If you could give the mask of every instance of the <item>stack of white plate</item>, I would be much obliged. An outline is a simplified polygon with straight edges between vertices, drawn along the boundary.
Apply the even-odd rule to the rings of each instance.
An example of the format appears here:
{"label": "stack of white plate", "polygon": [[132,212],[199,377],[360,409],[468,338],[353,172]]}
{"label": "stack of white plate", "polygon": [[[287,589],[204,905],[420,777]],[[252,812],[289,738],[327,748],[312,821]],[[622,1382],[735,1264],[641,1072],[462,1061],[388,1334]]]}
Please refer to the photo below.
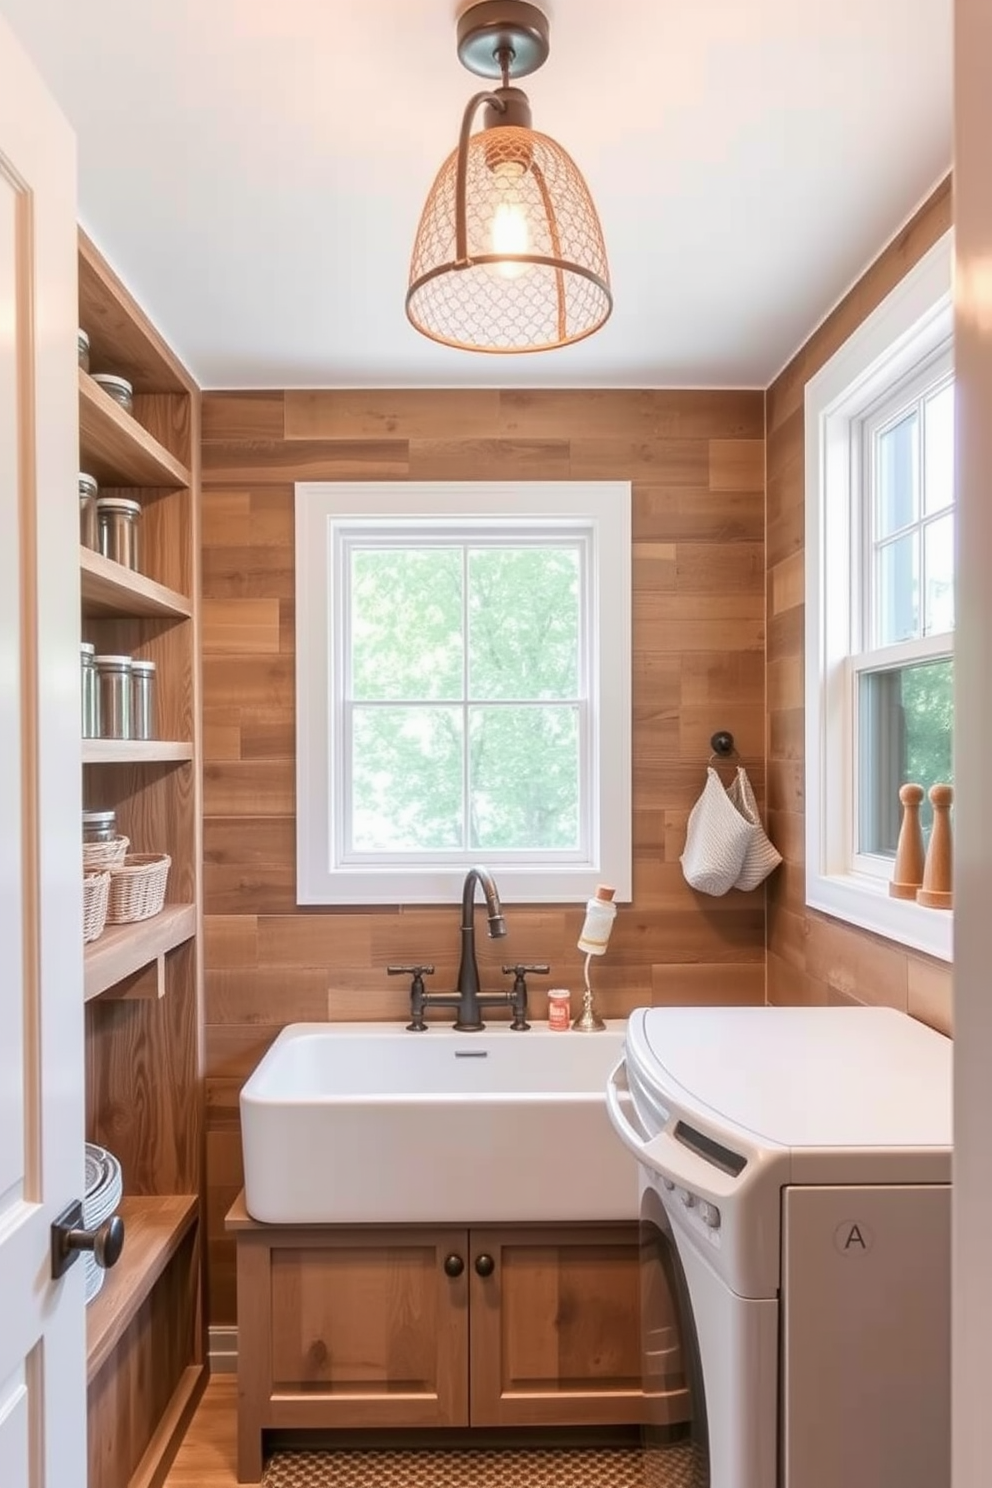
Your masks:
{"label": "stack of white plate", "polygon": [[[85,1150],[85,1190],[83,1202],[83,1225],[88,1230],[95,1230],[116,1211],[122,1195],[122,1175],[120,1161],[103,1146],[87,1143]],[[86,1282],[85,1293],[87,1302],[97,1295],[104,1281],[105,1271],[98,1265],[92,1252],[84,1252]]]}

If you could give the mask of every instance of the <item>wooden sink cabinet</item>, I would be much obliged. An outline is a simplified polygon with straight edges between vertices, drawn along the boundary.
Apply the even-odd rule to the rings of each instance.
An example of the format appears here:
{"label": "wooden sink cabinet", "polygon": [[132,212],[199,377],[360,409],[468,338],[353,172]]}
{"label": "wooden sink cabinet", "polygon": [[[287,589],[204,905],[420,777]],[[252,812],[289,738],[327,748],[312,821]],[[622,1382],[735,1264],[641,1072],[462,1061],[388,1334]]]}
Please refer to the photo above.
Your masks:
{"label": "wooden sink cabinet", "polygon": [[[240,1195],[226,1220],[237,1241],[239,1398],[238,1481],[259,1482],[263,1466],[262,1432],[270,1428],[558,1427],[637,1425],[641,1420],[640,1270],[637,1223],[458,1227],[277,1226],[257,1223],[248,1216]],[[672,1390],[672,1422],[684,1418],[685,1391]]]}

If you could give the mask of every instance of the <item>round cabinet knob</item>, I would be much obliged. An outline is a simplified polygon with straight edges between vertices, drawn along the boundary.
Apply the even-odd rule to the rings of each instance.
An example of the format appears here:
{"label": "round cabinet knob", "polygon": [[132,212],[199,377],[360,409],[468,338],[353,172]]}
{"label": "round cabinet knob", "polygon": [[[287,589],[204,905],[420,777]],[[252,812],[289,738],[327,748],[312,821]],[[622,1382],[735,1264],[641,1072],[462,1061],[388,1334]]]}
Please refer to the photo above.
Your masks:
{"label": "round cabinet knob", "polygon": [[486,1253],[482,1253],[476,1258],[475,1265],[476,1273],[481,1277],[485,1278],[491,1276],[495,1269],[495,1262],[492,1256]]}
{"label": "round cabinet knob", "polygon": [[454,1253],[448,1255],[444,1261],[444,1270],[446,1275],[450,1278],[455,1279],[462,1275],[464,1268],[464,1262],[462,1257]]}

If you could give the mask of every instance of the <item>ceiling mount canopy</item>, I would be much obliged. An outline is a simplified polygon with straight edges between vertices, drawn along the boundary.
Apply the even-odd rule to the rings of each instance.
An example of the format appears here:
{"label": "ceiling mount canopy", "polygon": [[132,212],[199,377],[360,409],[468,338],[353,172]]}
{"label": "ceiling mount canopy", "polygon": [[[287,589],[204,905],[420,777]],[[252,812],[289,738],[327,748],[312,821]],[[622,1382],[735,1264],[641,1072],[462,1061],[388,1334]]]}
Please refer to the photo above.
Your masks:
{"label": "ceiling mount canopy", "polygon": [[466,69],[481,77],[506,79],[504,75],[504,57],[507,61],[505,72],[509,77],[518,78],[529,75],[541,67],[549,55],[550,37],[547,17],[538,7],[523,0],[484,0],[462,12],[457,25],[457,51],[459,59]]}
{"label": "ceiling mount canopy", "polygon": [[[411,324],[428,337],[456,348],[494,353],[515,353],[559,348],[585,338],[604,325],[613,307],[606,253],[598,216],[586,183],[571,157],[556,141],[532,128],[528,96],[510,81],[537,71],[549,54],[549,29],[546,14],[525,0],[485,0],[463,12],[457,27],[457,53],[464,66],[479,76],[501,80],[496,88],[473,95],[464,112],[458,146],[441,167],[424,206],[413,251],[406,308]],[[484,105],[483,129],[472,135],[473,119]]]}

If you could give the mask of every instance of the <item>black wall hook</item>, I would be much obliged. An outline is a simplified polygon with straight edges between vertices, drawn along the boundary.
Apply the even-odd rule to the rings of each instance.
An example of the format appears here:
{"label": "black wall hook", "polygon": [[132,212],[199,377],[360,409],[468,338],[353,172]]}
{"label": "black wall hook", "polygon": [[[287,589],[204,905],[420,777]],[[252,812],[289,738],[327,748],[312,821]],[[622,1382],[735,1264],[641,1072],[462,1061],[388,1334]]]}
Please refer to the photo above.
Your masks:
{"label": "black wall hook", "polygon": [[730,758],[735,756],[737,752],[735,747],[733,733],[722,730],[714,733],[711,737],[710,742],[713,755],[720,758]]}

